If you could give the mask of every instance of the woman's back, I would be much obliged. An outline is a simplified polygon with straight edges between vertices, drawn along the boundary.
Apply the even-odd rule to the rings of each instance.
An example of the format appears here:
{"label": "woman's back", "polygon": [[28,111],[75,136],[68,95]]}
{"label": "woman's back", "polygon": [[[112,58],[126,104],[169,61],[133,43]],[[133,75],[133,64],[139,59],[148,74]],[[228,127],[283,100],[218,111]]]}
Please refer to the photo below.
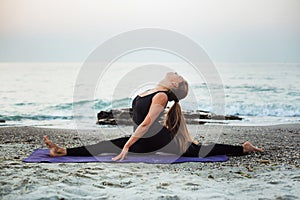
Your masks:
{"label": "woman's back", "polygon": [[[133,113],[132,111],[132,117],[134,124],[134,130],[143,122],[149,111],[152,101],[153,97],[160,92],[165,92],[166,94],[166,91],[158,91],[142,96],[137,95],[133,101],[132,104]],[[158,118],[154,121],[146,135],[149,137],[155,134],[163,128],[163,126],[159,121],[161,118],[163,114],[163,111]]]}

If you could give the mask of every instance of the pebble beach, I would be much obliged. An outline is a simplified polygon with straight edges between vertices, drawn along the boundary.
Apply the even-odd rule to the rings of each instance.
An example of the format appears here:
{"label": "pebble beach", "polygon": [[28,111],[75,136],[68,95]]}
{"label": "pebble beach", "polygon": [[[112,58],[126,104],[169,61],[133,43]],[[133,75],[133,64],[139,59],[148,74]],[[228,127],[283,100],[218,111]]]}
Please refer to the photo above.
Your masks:
{"label": "pebble beach", "polygon": [[[192,1],[90,1],[78,0],[50,1],[26,0],[22,1],[0,0],[0,200],[193,200],[300,200],[300,4],[300,0]],[[182,126],[182,120],[177,120],[180,108],[191,137],[201,144],[218,144],[241,145],[248,141],[258,148],[256,152],[241,156],[216,155],[210,158],[189,158],[188,162],[180,155],[168,155],[164,152],[152,152],[158,155],[128,153],[127,161],[113,161],[110,152],[103,157],[75,157],[51,158],[42,136],[46,135],[57,146],[68,148],[84,146],[133,134],[133,125],[161,122],[171,129],[165,115],[175,102],[180,103],[175,108],[176,116],[171,113],[176,125]],[[158,96],[149,94],[161,90],[168,94],[168,104]],[[101,149],[113,148],[108,142],[102,142],[106,145]],[[141,150],[147,149],[150,143],[143,143]],[[209,148],[200,148],[200,155],[205,152]],[[153,143],[164,139],[158,136]],[[249,152],[244,144],[244,152]],[[224,162],[205,162],[218,160]],[[48,146],[52,147],[45,137]],[[92,147],[87,149],[94,152]]]}
{"label": "pebble beach", "polygon": [[247,140],[264,149],[264,153],[255,153],[240,157],[231,157],[227,162],[205,163],[157,164],[133,163],[25,163],[21,161],[27,157],[37,148],[46,148],[42,139],[42,135],[48,135],[51,140],[64,147],[73,147],[85,144],[92,144],[97,141],[119,137],[131,131],[132,127],[127,126],[117,127],[113,126],[99,127],[99,129],[86,130],[62,129],[30,127],[0,127],[0,143],[1,149],[0,156],[1,163],[0,188],[0,199],[131,199],[300,199],[299,189],[300,185],[300,124],[290,124],[288,125],[257,126],[188,125],[188,129],[195,138],[203,143],[215,143],[240,144]]}

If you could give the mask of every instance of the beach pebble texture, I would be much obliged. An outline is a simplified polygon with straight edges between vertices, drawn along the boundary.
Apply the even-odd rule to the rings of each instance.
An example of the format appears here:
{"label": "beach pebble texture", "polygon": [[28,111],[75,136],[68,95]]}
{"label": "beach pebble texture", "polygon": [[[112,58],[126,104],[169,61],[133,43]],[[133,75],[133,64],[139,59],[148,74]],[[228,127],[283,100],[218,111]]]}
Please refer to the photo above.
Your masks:
{"label": "beach pebble texture", "polygon": [[222,143],[239,145],[248,140],[257,146],[264,149],[265,153],[254,153],[239,157],[230,157],[229,161],[216,163],[151,164],[139,163],[28,163],[21,162],[36,148],[46,148],[42,139],[42,135],[48,135],[51,140],[63,147],[73,147],[85,144],[92,144],[98,141],[124,136],[132,131],[132,127],[127,126],[121,127],[106,126],[91,130],[82,130],[58,129],[31,127],[0,127],[0,144],[1,148],[0,155],[0,188],[0,199],[121,199],[131,199],[135,198],[144,199],[299,199],[300,177],[300,124],[293,124],[289,125],[261,126],[188,125],[191,134],[201,143]]}

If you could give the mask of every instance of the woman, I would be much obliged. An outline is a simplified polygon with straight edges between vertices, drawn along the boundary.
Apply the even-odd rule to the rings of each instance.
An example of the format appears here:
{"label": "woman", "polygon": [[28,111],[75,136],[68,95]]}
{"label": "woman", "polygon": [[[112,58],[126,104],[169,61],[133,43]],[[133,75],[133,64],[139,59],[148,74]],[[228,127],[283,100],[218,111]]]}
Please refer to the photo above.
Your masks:
{"label": "woman", "polygon": [[[222,144],[202,145],[195,141],[190,135],[187,129],[185,121],[182,115],[179,100],[184,99],[188,93],[188,83],[180,76],[174,72],[169,72],[161,82],[154,88],[136,96],[132,103],[133,113],[132,118],[134,122],[134,133],[129,137],[124,137],[100,142],[96,144],[73,148],[65,148],[59,147],[44,136],[44,140],[50,151],[50,156],[88,156],[97,155],[103,153],[120,153],[113,160],[123,160],[129,152],[136,153],[148,153],[159,152],[173,153],[190,157],[202,157],[216,155],[240,156],[252,152],[263,152],[263,150],[254,146],[248,141],[240,146]],[[169,100],[175,102],[167,113],[163,126],[159,120]]]}

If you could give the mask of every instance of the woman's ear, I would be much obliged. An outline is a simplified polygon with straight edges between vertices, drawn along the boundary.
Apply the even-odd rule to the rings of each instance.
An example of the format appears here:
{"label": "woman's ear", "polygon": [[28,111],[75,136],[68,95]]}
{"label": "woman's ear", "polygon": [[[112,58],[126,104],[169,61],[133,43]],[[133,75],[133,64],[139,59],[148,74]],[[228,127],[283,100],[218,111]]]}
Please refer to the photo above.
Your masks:
{"label": "woman's ear", "polygon": [[177,88],[178,88],[179,84],[176,82],[171,82],[172,87]]}

